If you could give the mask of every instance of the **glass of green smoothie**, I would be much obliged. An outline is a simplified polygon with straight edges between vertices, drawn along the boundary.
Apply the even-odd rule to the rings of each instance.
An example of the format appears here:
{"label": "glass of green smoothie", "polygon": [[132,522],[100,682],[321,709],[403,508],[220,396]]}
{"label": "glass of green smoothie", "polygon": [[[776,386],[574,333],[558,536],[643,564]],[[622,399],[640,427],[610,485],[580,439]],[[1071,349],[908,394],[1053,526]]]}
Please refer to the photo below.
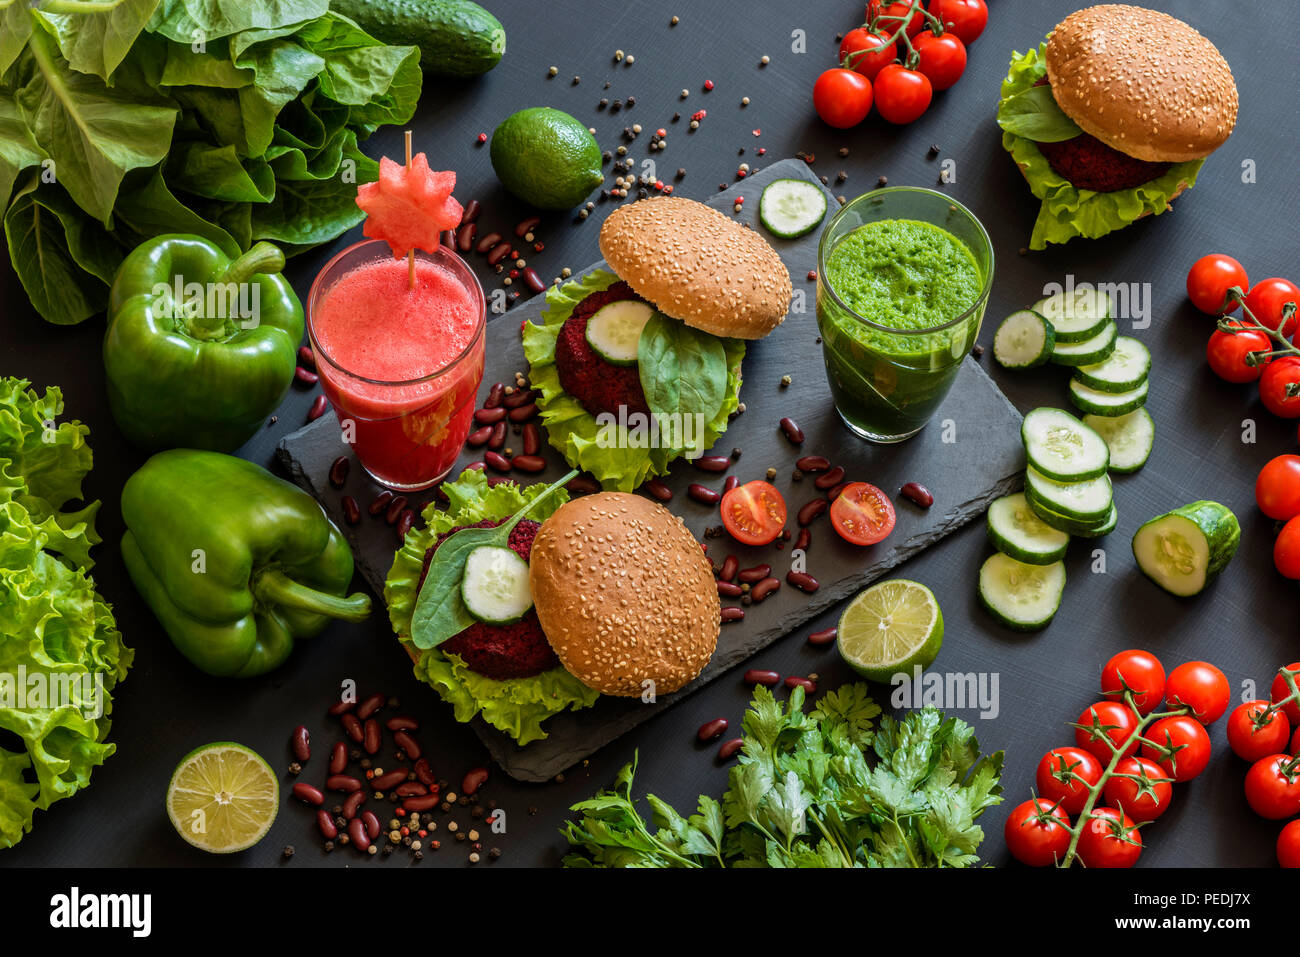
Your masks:
{"label": "glass of green smoothie", "polygon": [[994,259],[990,240],[982,224],[968,209],[942,193],[924,188],[892,187],[868,192],[845,205],[826,226],[818,246],[817,315],[828,378],[836,409],[851,432],[878,443],[897,443],[918,433],[941,404],[978,335],[991,287]]}

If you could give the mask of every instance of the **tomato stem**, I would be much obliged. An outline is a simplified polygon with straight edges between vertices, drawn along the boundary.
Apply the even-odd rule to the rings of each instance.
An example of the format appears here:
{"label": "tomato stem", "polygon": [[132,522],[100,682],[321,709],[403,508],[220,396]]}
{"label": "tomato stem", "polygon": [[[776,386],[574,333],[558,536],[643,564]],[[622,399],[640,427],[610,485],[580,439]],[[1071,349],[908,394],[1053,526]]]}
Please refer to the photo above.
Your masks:
{"label": "tomato stem", "polygon": [[1279,348],[1265,354],[1251,353],[1260,356],[1258,364],[1262,364],[1264,358],[1270,359],[1280,355],[1291,355],[1300,356],[1300,349],[1283,335],[1282,331],[1295,314],[1295,307],[1289,302],[1283,309],[1283,317],[1278,329],[1273,329],[1262,323],[1246,305],[1245,296],[1238,285],[1228,288],[1225,310],[1230,310],[1234,304],[1240,304],[1245,320],[1236,320],[1227,318],[1227,311],[1218,321],[1218,329],[1234,336],[1244,331],[1255,331],[1263,333],[1279,344]]}

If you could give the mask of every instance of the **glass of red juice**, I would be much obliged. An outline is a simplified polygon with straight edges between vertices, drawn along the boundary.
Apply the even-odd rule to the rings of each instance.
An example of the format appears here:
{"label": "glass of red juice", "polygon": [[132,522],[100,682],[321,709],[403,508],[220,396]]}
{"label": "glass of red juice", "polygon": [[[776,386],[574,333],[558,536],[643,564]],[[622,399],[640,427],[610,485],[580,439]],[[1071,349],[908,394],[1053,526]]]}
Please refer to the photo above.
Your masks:
{"label": "glass of red juice", "polygon": [[451,469],[469,433],[484,366],[485,299],[475,274],[453,251],[441,246],[433,254],[415,250],[415,287],[408,285],[408,261],[394,258],[386,240],[366,240],[339,252],[318,274],[310,290],[306,312],[308,333],[324,391],[335,411],[344,435],[364,469],[380,484],[401,491],[421,490],[440,482]]}

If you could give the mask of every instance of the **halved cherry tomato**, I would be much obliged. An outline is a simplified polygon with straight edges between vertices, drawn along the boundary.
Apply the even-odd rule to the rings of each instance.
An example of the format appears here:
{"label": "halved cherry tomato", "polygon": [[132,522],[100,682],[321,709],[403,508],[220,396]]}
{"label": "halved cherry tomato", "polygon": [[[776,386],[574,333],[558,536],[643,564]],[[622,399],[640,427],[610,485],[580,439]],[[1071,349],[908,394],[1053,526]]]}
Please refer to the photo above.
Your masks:
{"label": "halved cherry tomato", "polygon": [[[1120,760],[1115,769],[1116,775],[1108,780],[1104,788],[1105,799],[1122,810],[1135,821],[1140,823],[1155,820],[1168,810],[1173,794],[1172,783],[1162,769],[1149,759],[1141,757],[1131,757]],[[1134,775],[1129,778],[1121,775]]]}
{"label": "halved cherry tomato", "polygon": [[907,124],[917,119],[927,110],[932,98],[932,87],[930,79],[923,73],[908,69],[900,64],[894,63],[883,68],[877,76],[875,89],[876,107],[881,116],[892,124]]}
{"label": "halved cherry tomato", "polygon": [[[1291,693],[1284,676],[1279,672],[1273,680],[1270,689],[1270,700],[1274,703],[1278,703],[1290,697]],[[1283,709],[1292,725],[1300,729],[1300,704],[1292,700]],[[1293,662],[1287,666],[1287,670],[1294,672],[1300,670],[1300,662]],[[1300,675],[1296,679],[1300,684]]]}
{"label": "halved cherry tomato", "polygon": [[[878,24],[879,29],[889,35],[896,32],[901,22],[907,15],[911,7],[909,0],[897,0],[878,9],[877,17],[889,18]],[[924,13],[919,5],[908,21],[905,32],[908,37],[914,37],[925,25]]]}
{"label": "halved cherry tomato", "polygon": [[841,44],[839,52],[840,65],[873,80],[882,68],[896,59],[896,44],[889,41],[890,34],[881,32],[872,32],[860,26],[846,34]]}
{"label": "halved cherry tomato", "polygon": [[1226,381],[1241,384],[1258,380],[1269,362],[1265,360],[1262,364],[1250,365],[1246,358],[1252,353],[1270,353],[1273,348],[1272,340],[1263,332],[1248,328],[1241,328],[1241,322],[1233,320],[1233,327],[1242,329],[1235,333],[1217,329],[1212,334],[1207,344],[1206,355],[1208,363],[1215,374]]}
{"label": "halved cherry tomato", "polygon": [[1185,705],[1192,709],[1194,717],[1204,725],[1214,724],[1226,711],[1230,698],[1229,682],[1223,672],[1212,664],[1202,661],[1190,661],[1176,667],[1168,676],[1166,687],[1166,696],[1170,709]]}
{"label": "halved cherry tomato", "polygon": [[787,516],[786,503],[778,490],[769,483],[756,480],[734,488],[725,494],[720,503],[721,515],[724,527],[733,538],[746,545],[765,545],[775,540],[784,528]]}
{"label": "halved cherry tomato", "polygon": [[1012,811],[1004,824],[1004,837],[1008,850],[1016,860],[1030,867],[1045,867],[1054,865],[1067,854],[1071,836],[1071,821],[1062,809],[1043,799],[1025,801]]}
{"label": "halved cherry tomato", "polygon": [[1300,357],[1287,356],[1273,360],[1264,368],[1259,385],[1261,400],[1271,413],[1282,418],[1300,418],[1300,390],[1293,395],[1288,394],[1294,388],[1300,388]]}
{"label": "halved cherry tomato", "polygon": [[[1223,314],[1228,288],[1238,286],[1245,293],[1250,288],[1246,271],[1239,261],[1232,257],[1222,254],[1209,254],[1198,259],[1189,270],[1186,282],[1188,297],[1197,309],[1211,315]],[[1232,312],[1239,307],[1234,301],[1226,312]]]}
{"label": "halved cherry tomato", "polygon": [[823,72],[818,78],[813,89],[814,107],[820,118],[830,126],[843,129],[855,126],[863,120],[870,110],[873,99],[871,82],[864,76],[851,70],[840,68],[833,68]]}
{"label": "halved cherry tomato", "polygon": [[965,44],[972,44],[982,33],[988,21],[988,11],[984,0],[930,0],[929,12],[940,20],[945,31],[954,34]]}
{"label": "halved cherry tomato", "polygon": [[[1137,718],[1127,705],[1113,701],[1103,701],[1095,704],[1083,712],[1077,723],[1075,734],[1076,745],[1094,755],[1104,767],[1109,765],[1114,753],[1107,739],[1117,748],[1123,748],[1123,757],[1129,757],[1136,753],[1138,746],[1137,739],[1130,740],[1137,726]],[[1094,723],[1101,727],[1097,732],[1093,731]]]}
{"label": "halved cherry tomato", "polygon": [[1290,723],[1284,711],[1274,711],[1261,724],[1261,717],[1268,709],[1270,703],[1261,699],[1240,704],[1231,714],[1227,727],[1228,742],[1233,752],[1241,759],[1253,762],[1285,750],[1290,736]]}
{"label": "halved cherry tomato", "polygon": [[1255,489],[1257,503],[1261,511],[1270,518],[1286,521],[1300,514],[1300,455],[1284,454],[1269,461],[1261,470],[1257,478]]}
{"label": "halved cherry tomato", "polygon": [[1101,679],[1101,689],[1104,694],[1122,702],[1125,689],[1132,692],[1135,705],[1141,714],[1146,715],[1156,709],[1164,699],[1166,682],[1165,670],[1160,661],[1149,652],[1134,649],[1121,652],[1112,657],[1103,668]]}
{"label": "halved cherry tomato", "polygon": [[1300,580],[1300,515],[1288,521],[1275,541],[1273,553],[1276,570],[1284,577],[1295,580]]}
{"label": "halved cherry tomato", "polygon": [[[1158,720],[1145,731],[1143,736],[1159,747],[1144,743],[1142,747],[1142,755],[1149,758],[1160,766],[1168,776],[1181,783],[1192,779],[1202,773],[1209,762],[1212,747],[1208,733],[1200,722],[1187,715],[1181,715]],[[1163,752],[1169,748],[1175,752],[1171,758]]]}
{"label": "halved cherry tomato", "polygon": [[833,526],[840,536],[853,544],[864,546],[875,544],[886,538],[895,527],[896,515],[892,502],[884,492],[870,483],[857,482],[847,485],[831,505],[830,515]]}
{"label": "halved cherry tomato", "polygon": [[[1291,302],[1300,307],[1300,287],[1289,280],[1279,277],[1270,277],[1256,283],[1246,295],[1245,304],[1258,322],[1275,331],[1283,323],[1283,309],[1286,303]],[[1281,333],[1288,338],[1294,333],[1300,321],[1300,313],[1293,313]]]}
{"label": "halved cherry tomato", "polygon": [[1142,838],[1134,822],[1127,814],[1110,807],[1101,807],[1093,810],[1082,831],[1076,850],[1081,861],[1087,868],[1131,868],[1136,864],[1143,850]]}
{"label": "halved cherry tomato", "polygon": [[919,55],[918,70],[930,79],[933,89],[944,90],[954,85],[961,77],[967,62],[967,52],[962,40],[953,33],[947,33],[937,36],[928,31],[922,31],[913,42]]}
{"label": "halved cherry tomato", "polygon": [[1089,788],[1099,781],[1103,773],[1103,766],[1091,752],[1077,747],[1066,746],[1056,748],[1044,755],[1037,766],[1035,781],[1040,797],[1059,806],[1069,814],[1077,814],[1083,809],[1089,795]]}

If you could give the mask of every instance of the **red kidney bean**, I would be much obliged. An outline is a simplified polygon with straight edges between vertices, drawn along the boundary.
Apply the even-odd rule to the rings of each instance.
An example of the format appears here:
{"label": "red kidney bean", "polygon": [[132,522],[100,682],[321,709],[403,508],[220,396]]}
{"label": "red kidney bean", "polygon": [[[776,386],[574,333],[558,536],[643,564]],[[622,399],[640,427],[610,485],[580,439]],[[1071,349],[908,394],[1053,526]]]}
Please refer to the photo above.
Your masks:
{"label": "red kidney bean", "polygon": [[366,791],[362,790],[358,790],[350,794],[344,801],[342,807],[342,816],[349,821],[355,818],[361,806],[366,802],[368,795]]}
{"label": "red kidney bean", "polygon": [[328,479],[332,487],[340,489],[345,485],[350,471],[350,460],[348,456],[343,455],[338,457],[332,462],[328,475]]}
{"label": "red kidney bean", "polygon": [[816,455],[808,455],[800,458],[796,461],[796,468],[805,473],[812,474],[823,472],[830,468],[830,463],[828,459],[824,457]]}
{"label": "red kidney bean", "polygon": [[310,370],[302,366],[296,366],[294,376],[297,382],[304,385],[313,385],[317,383],[319,379],[318,375]]}
{"label": "red kidney bean", "polygon": [[328,789],[345,793],[351,793],[360,790],[362,786],[362,782],[357,778],[353,776],[342,774],[329,776],[325,782]]}
{"label": "red kidney bean", "polygon": [[365,720],[374,716],[383,707],[387,700],[387,696],[381,693],[376,692],[363,700],[359,703],[355,712],[358,718]]}
{"label": "red kidney bean", "polygon": [[393,734],[394,741],[398,748],[405,752],[411,760],[415,760],[419,759],[422,753],[420,746],[411,735],[404,731],[398,731]]}
{"label": "red kidney bean", "polygon": [[733,598],[739,598],[743,593],[741,586],[727,581],[719,580],[716,584],[720,597]]}
{"label": "red kidney bean", "polygon": [[717,757],[719,761],[727,761],[739,753],[743,746],[744,738],[733,738],[723,743],[719,748]]}
{"label": "red kidney bean", "polygon": [[315,397],[309,409],[306,419],[307,422],[312,422],[319,418],[326,412],[329,407],[328,398],[323,394]]}
{"label": "red kidney bean", "polygon": [[472,462],[465,465],[462,471],[482,471],[486,468],[486,464],[481,460]]}
{"label": "red kidney bean", "polygon": [[344,730],[353,741],[359,743],[363,740],[364,734],[361,721],[353,714],[345,714],[341,716],[341,720]]}
{"label": "red kidney bean", "polygon": [[450,248],[455,248],[455,230],[450,229],[440,231],[440,239],[441,245]]}
{"label": "red kidney bean", "polygon": [[541,221],[540,217],[534,216],[523,219],[514,228],[515,235],[520,238],[535,230]]}
{"label": "red kidney bean", "polygon": [[828,502],[834,502],[839,496],[850,483],[848,482],[844,482],[835,486],[826,492],[826,497]]}
{"label": "red kidney bean", "polygon": [[645,491],[652,497],[661,502],[667,502],[671,500],[673,496],[673,492],[667,485],[657,478],[652,478],[643,483],[642,488]]}
{"label": "red kidney bean", "polygon": [[774,671],[758,669],[748,669],[743,678],[744,683],[751,685],[775,686],[780,680],[780,675]]}
{"label": "red kidney bean", "polygon": [[780,421],[779,425],[781,430],[785,436],[792,444],[799,445],[803,443],[805,437],[802,430],[793,419],[784,416]]}
{"label": "red kidney bean", "polygon": [[382,744],[381,728],[377,720],[370,718],[364,723],[364,742],[363,746],[367,753],[372,755],[378,753]]}
{"label": "red kidney bean", "polygon": [[346,745],[342,742],[338,742],[332,748],[331,755],[328,767],[331,775],[336,775],[341,774],[346,770],[348,762],[348,750]]}
{"label": "red kidney bean", "polygon": [[820,584],[814,577],[807,573],[794,571],[790,571],[787,575],[786,579],[788,583],[806,593],[812,593],[818,590]]}
{"label": "red kidney bean", "polygon": [[768,564],[761,564],[746,569],[740,570],[737,577],[740,582],[744,583],[755,584],[770,576],[772,567]]}
{"label": "red kidney bean", "polygon": [[346,523],[354,526],[359,524],[361,516],[360,508],[355,498],[350,495],[346,495],[341,498],[340,503],[343,510]]}
{"label": "red kidney bean", "polygon": [[819,517],[829,508],[829,502],[825,499],[814,499],[801,507],[797,513],[797,521],[800,526],[806,526]]}
{"label": "red kidney bean", "polygon": [[511,462],[503,455],[495,451],[489,450],[484,453],[484,460],[489,467],[497,471],[504,473],[508,473],[511,469]]}
{"label": "red kidney bean", "polygon": [[372,789],[379,792],[385,792],[407,781],[409,773],[405,768],[399,768],[385,773],[372,779],[369,783]]}
{"label": "red kidney bean", "polygon": [[387,523],[391,525],[396,523],[397,519],[401,513],[408,505],[408,498],[403,495],[399,495],[392,498],[389,502],[385,511],[385,519]]}
{"label": "red kidney bean", "polygon": [[726,478],[723,485],[722,494],[724,495],[736,488],[739,484],[739,479],[736,475],[731,475]]}
{"label": "red kidney bean", "polygon": [[368,511],[370,515],[375,516],[385,512],[393,496],[392,491],[384,490],[377,494],[368,507]]}
{"label": "red kidney bean", "polygon": [[297,364],[305,368],[312,370],[316,370],[316,363],[314,354],[310,346],[303,345],[297,351]]}
{"label": "red kidney bean", "polygon": [[292,788],[292,795],[305,803],[320,807],[324,802],[324,793],[318,788],[305,782],[296,782]]}
{"label": "red kidney bean", "polygon": [[493,426],[484,426],[472,432],[467,436],[466,443],[469,446],[475,448],[485,445],[489,440],[493,432]]}
{"label": "red kidney bean", "polygon": [[310,758],[311,753],[310,744],[310,734],[306,726],[301,725],[295,728],[291,736],[291,749],[294,756],[297,761],[305,764]]}
{"label": "red kidney bean", "polygon": [[457,248],[462,253],[469,253],[473,247],[476,239],[477,227],[475,223],[470,222],[461,225],[457,232]]}
{"label": "red kidney bean", "polygon": [[475,222],[478,217],[480,210],[480,202],[476,199],[470,199],[464,208],[461,223],[466,224]]}
{"label": "red kidney bean", "polygon": [[495,474],[487,476],[487,481],[489,488],[493,488],[499,485],[513,482],[514,480],[508,475]]}
{"label": "red kidney bean", "polygon": [[509,242],[503,241],[494,246],[488,255],[487,262],[489,266],[494,266],[501,262],[511,251],[511,247]]}
{"label": "red kidney bean", "polygon": [[696,459],[692,460],[692,464],[699,470],[711,472],[721,472],[726,471],[730,466],[732,461],[729,456],[713,455],[708,456],[702,456]]}
{"label": "red kidney bean", "polygon": [[496,232],[490,232],[479,238],[475,246],[476,252],[483,254],[487,253],[495,247],[502,239],[501,234]]}
{"label": "red kidney bean", "polygon": [[721,570],[718,576],[721,580],[730,582],[735,580],[739,567],[739,559],[734,555],[728,555],[724,560]]}
{"label": "red kidney bean", "polygon": [[910,482],[903,485],[900,493],[915,504],[922,508],[927,509],[933,505],[934,499],[932,493],[923,485],[914,482]]}
{"label": "red kidney bean", "polygon": [[805,550],[810,546],[812,538],[810,529],[805,527],[800,529],[793,548],[796,550]]}
{"label": "red kidney bean", "polygon": [[545,291],[546,285],[541,279],[533,267],[526,267],[523,272],[522,275],[526,285],[535,293],[539,293]]}
{"label": "red kidney bean", "polygon": [[509,420],[514,423],[523,423],[535,416],[538,412],[538,406],[534,403],[528,403],[511,409],[508,414]]}
{"label": "red kidney bean", "polygon": [[504,382],[497,382],[491,385],[482,407],[489,409],[499,406],[504,396]]}
{"label": "red kidney bean", "polygon": [[787,688],[793,689],[797,687],[803,687],[808,694],[816,693],[816,682],[804,677],[790,676],[785,678],[784,683]]}
{"label": "red kidney bean", "polygon": [[504,419],[507,413],[506,409],[499,407],[494,408],[484,408],[476,410],[474,414],[474,420],[481,425],[494,425]]}
{"label": "red kidney bean", "polygon": [[348,834],[353,845],[359,850],[363,852],[367,851],[371,844],[371,839],[368,834],[364,823],[361,819],[357,818],[350,821],[348,828]]}
{"label": "red kidney bean", "polygon": [[408,508],[403,510],[399,515],[395,528],[397,537],[399,541],[404,542],[407,535],[411,529],[417,517],[417,513],[412,509]]}
{"label": "red kidney bean", "polygon": [[355,700],[347,699],[349,700],[341,700],[330,705],[326,712],[331,716],[338,717],[345,713],[352,711],[355,707]]}
{"label": "red kidney bean", "polygon": [[814,481],[815,487],[821,490],[827,490],[843,482],[845,478],[845,469],[841,466],[837,466],[820,475]]}
{"label": "red kidney bean", "polygon": [[809,634],[807,641],[810,645],[817,646],[825,646],[834,643],[837,637],[837,628],[833,627]]}
{"label": "red kidney bean", "polygon": [[758,603],[762,601],[772,593],[780,589],[781,585],[780,580],[774,577],[768,577],[763,579],[752,587],[749,594],[753,603]]}
{"label": "red kidney bean", "polygon": [[440,803],[440,796],[436,794],[431,794],[423,796],[418,796],[407,798],[400,803],[403,809],[408,812],[416,811],[415,812],[428,810]]}
{"label": "red kidney bean", "polygon": [[462,780],[462,794],[469,796],[474,795],[478,790],[487,780],[489,776],[488,770],[484,767],[476,767],[465,774]]}
{"label": "red kidney bean", "polygon": [[511,459],[511,463],[514,468],[529,474],[536,474],[545,470],[546,466],[546,462],[544,458],[538,455],[521,454],[515,456]]}
{"label": "red kidney bean", "polygon": [[394,791],[399,797],[420,796],[424,795],[428,793],[428,788],[423,784],[417,781],[407,781],[398,785]]}
{"label": "red kidney bean", "polygon": [[377,839],[381,832],[381,824],[379,818],[373,811],[368,810],[361,813],[360,818],[364,825],[368,837],[372,840]]}
{"label": "red kidney bean", "polygon": [[502,404],[508,409],[514,409],[532,402],[537,398],[538,394],[535,390],[529,389],[518,389],[513,393],[508,395],[502,400]]}
{"label": "red kidney bean", "polygon": [[429,789],[433,789],[436,783],[436,778],[432,771],[430,764],[426,758],[421,758],[413,765],[412,769],[416,775],[417,779]]}
{"label": "red kidney bean", "polygon": [[540,430],[536,424],[530,422],[523,426],[521,438],[523,451],[525,455],[536,455],[540,452],[541,442]]}
{"label": "red kidney bean", "polygon": [[720,619],[723,624],[739,621],[744,619],[745,613],[743,608],[735,607],[722,607],[720,614]]}
{"label": "red kidney bean", "polygon": [[333,818],[329,811],[322,809],[317,812],[317,825],[320,832],[326,840],[334,840],[338,835],[338,831]]}
{"label": "red kidney bean", "polygon": [[726,731],[729,726],[729,721],[724,718],[716,718],[701,725],[697,731],[697,739],[702,742],[718,738]]}
{"label": "red kidney bean", "polygon": [[492,430],[487,444],[489,449],[495,451],[499,451],[505,444],[507,436],[507,422],[503,420],[491,427]]}
{"label": "red kidney bean", "polygon": [[414,718],[403,715],[390,717],[385,723],[387,728],[390,732],[401,731],[418,731],[419,727],[418,723]]}
{"label": "red kidney bean", "polygon": [[693,483],[688,486],[687,492],[689,497],[698,502],[708,505],[713,505],[718,503],[721,497],[718,492],[703,485],[697,483]]}

